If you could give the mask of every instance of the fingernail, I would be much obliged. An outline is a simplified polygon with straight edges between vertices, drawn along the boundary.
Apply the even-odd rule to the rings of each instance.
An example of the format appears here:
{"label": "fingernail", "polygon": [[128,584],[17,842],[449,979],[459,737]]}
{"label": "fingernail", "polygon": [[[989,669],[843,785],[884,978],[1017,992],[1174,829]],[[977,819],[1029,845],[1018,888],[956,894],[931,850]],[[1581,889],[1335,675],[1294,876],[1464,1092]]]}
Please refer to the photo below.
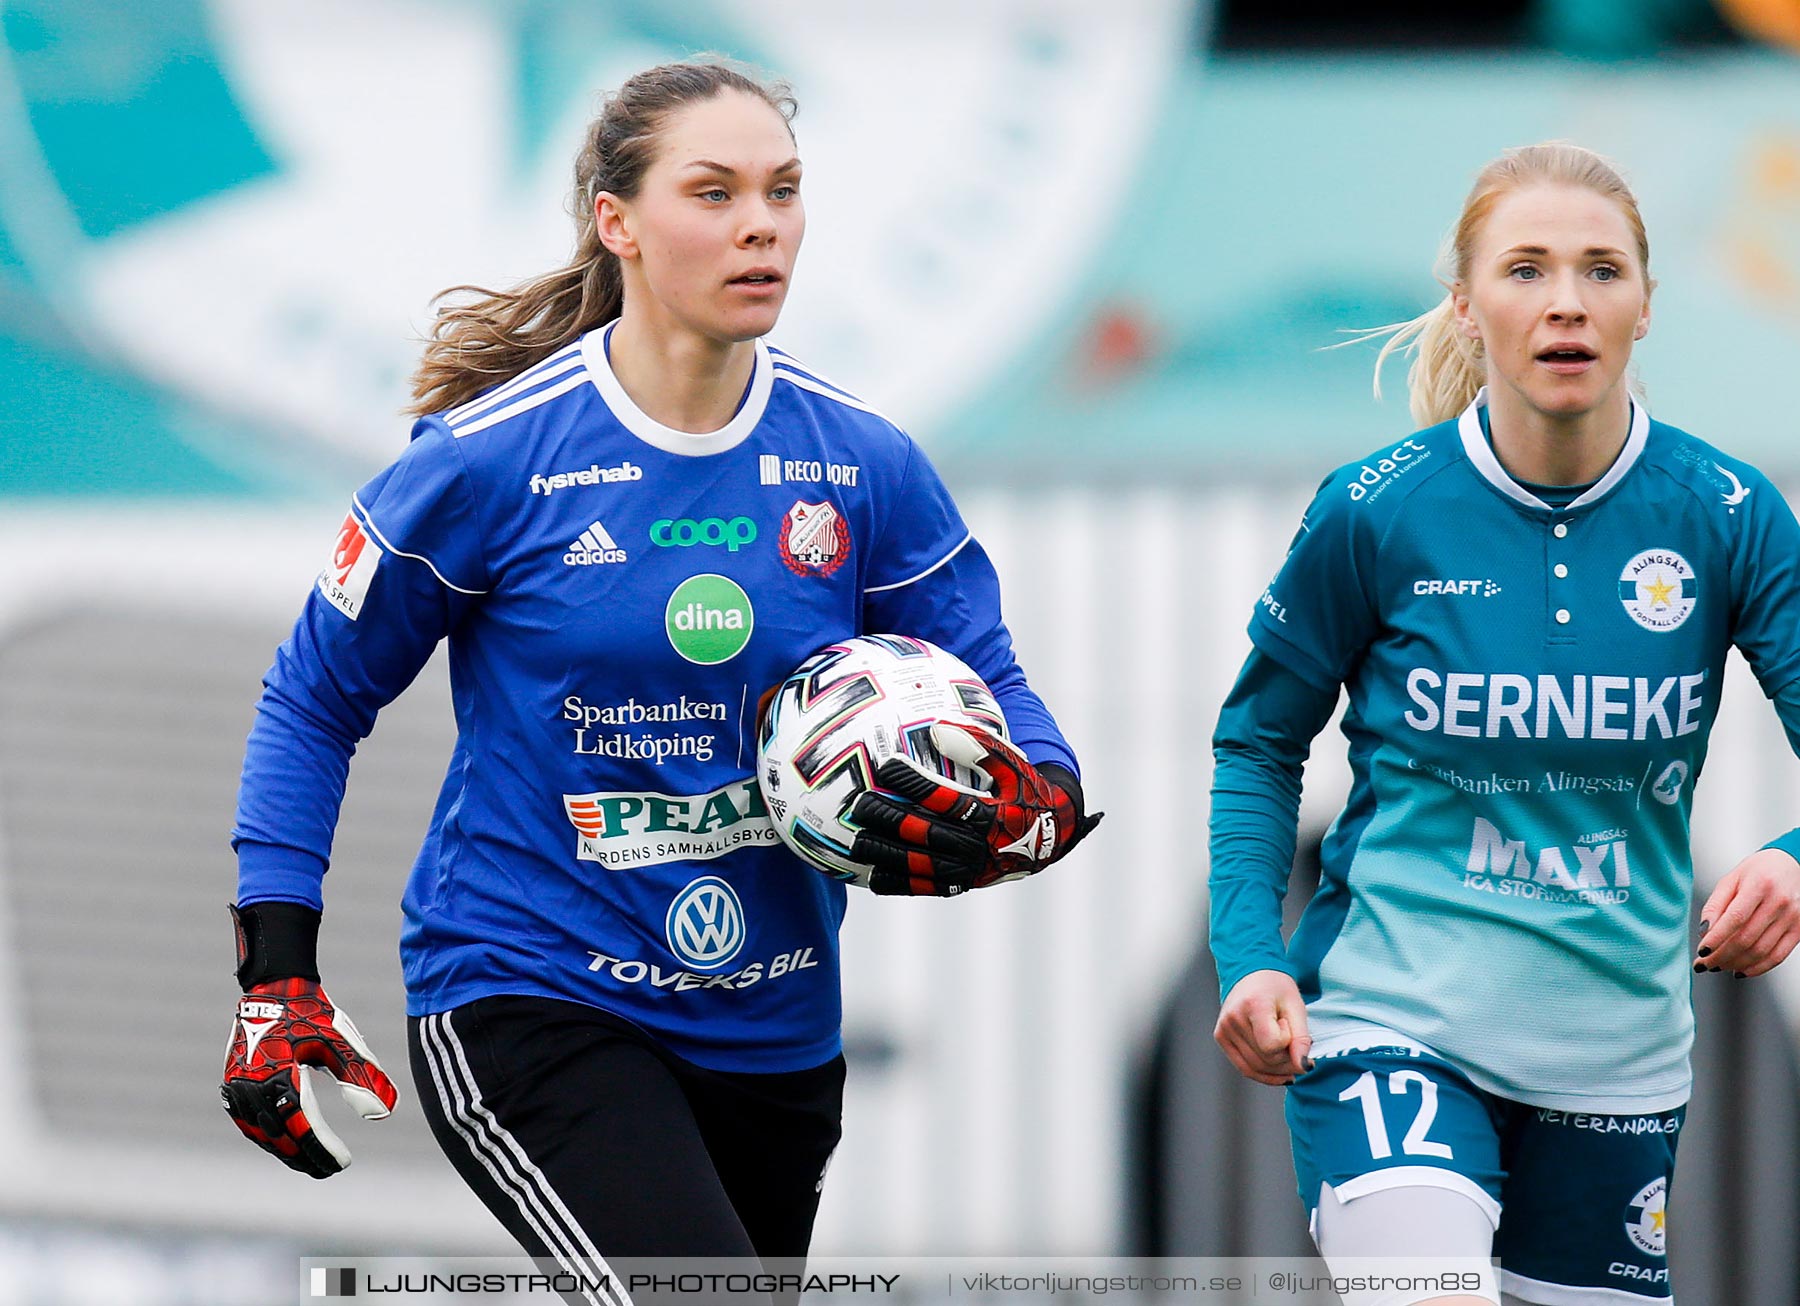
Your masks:
{"label": "fingernail", "polygon": [[1702,962],[1696,962],[1693,968],[1695,973],[1704,973],[1707,968]]}
{"label": "fingernail", "polygon": [[1711,966],[1707,968],[1710,973],[1719,973],[1722,969],[1718,966]]}
{"label": "fingernail", "polygon": [[1700,928],[1703,933],[1710,930],[1710,921],[1703,920],[1700,924]]}
{"label": "fingernail", "polygon": [[1701,947],[1698,951],[1698,957],[1704,957],[1709,956],[1713,950],[1711,947]]}
{"label": "fingernail", "polygon": [[1304,1060],[1304,1071],[1309,1072],[1315,1068],[1315,1062],[1313,1058],[1309,1057]]}
{"label": "fingernail", "polygon": [[1747,972],[1738,971],[1734,973],[1734,977],[1738,979],[1743,979],[1747,978]]}
{"label": "fingernail", "polygon": [[1294,1078],[1290,1077],[1282,1081],[1283,1086],[1292,1086],[1295,1082]]}

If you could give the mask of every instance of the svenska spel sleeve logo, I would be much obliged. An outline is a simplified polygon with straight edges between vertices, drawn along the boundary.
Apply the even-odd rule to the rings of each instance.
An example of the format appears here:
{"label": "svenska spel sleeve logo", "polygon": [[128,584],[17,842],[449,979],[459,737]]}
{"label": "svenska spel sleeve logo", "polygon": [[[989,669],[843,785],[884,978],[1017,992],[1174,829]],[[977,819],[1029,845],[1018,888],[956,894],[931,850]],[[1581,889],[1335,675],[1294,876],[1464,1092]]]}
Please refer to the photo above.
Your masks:
{"label": "svenska spel sleeve logo", "polygon": [[358,618],[383,552],[352,512],[346,516],[338,532],[330,561],[318,580],[319,591],[326,600],[353,621]]}

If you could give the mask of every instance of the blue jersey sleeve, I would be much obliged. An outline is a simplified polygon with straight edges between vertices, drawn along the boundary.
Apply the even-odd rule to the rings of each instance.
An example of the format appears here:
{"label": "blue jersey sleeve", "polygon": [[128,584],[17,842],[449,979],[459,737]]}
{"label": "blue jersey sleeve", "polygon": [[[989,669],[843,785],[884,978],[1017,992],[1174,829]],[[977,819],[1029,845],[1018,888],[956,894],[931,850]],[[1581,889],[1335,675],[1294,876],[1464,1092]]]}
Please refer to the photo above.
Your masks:
{"label": "blue jersey sleeve", "polygon": [[1210,940],[1223,998],[1247,973],[1267,969],[1297,975],[1281,937],[1282,909],[1295,854],[1303,768],[1313,740],[1326,725],[1337,702],[1337,688],[1319,688],[1266,654],[1253,649],[1222,709],[1213,740],[1215,763],[1211,804],[1209,852]]}
{"label": "blue jersey sleeve", "polygon": [[1733,643],[1739,648],[1766,693],[1772,697],[1800,676],[1800,525],[1777,489],[1752,468],[1740,467],[1744,485],[1750,487],[1738,507],[1745,520],[1733,543],[1732,564]]}
{"label": "blue jersey sleeve", "polygon": [[488,588],[473,488],[455,441],[441,426],[425,421],[402,457],[356,493],[327,564],[266,677],[246,749],[232,842],[239,856],[239,903],[278,899],[322,907],[321,889],[352,753],[373,727],[377,713],[410,684],[438,644]]}
{"label": "blue jersey sleeve", "polygon": [[1005,716],[1012,740],[1033,763],[1057,762],[1079,776],[1077,761],[1047,707],[1029,685],[1015,657],[1009,632],[1002,619],[999,581],[990,559],[968,528],[944,484],[922,450],[913,444],[870,562],[864,596],[863,628],[868,632],[907,634],[930,640],[960,657],[990,686]]}
{"label": "blue jersey sleeve", "polygon": [[1369,507],[1359,506],[1335,475],[1324,482],[1312,501],[1279,571],[1262,596],[1248,629],[1255,646],[1318,688],[1334,690],[1344,682],[1378,631],[1379,620],[1374,599],[1375,542]]}

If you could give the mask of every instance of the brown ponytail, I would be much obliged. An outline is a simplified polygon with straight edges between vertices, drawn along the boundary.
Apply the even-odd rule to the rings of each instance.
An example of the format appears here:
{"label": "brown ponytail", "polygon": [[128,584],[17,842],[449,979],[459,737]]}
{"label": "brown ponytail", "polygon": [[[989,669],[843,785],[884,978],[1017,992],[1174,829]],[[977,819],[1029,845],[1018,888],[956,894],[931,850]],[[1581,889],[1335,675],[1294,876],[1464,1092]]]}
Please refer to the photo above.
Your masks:
{"label": "brown ponytail", "polygon": [[[436,317],[413,383],[413,403],[405,411],[418,416],[451,408],[530,367],[620,313],[624,294],[619,260],[602,246],[593,216],[593,199],[603,191],[628,199],[636,194],[655,153],[659,132],[672,112],[731,90],[758,97],[791,122],[797,107],[785,83],[765,84],[723,63],[687,62],[656,66],[632,76],[605,103],[599,116],[589,126],[575,165],[571,208],[577,244],[569,264],[508,290],[496,291],[470,285],[452,287],[435,295]],[[445,296],[474,295],[467,302],[444,304]]]}

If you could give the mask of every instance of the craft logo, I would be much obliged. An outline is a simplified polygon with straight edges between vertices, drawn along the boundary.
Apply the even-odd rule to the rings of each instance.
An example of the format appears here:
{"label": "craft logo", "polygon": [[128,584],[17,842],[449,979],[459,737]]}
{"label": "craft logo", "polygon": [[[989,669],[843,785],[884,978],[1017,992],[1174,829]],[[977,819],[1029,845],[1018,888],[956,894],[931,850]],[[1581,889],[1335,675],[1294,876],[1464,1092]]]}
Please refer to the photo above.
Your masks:
{"label": "craft logo", "polygon": [[1502,587],[1491,578],[1446,579],[1429,578],[1416,580],[1412,587],[1414,595],[1423,596],[1445,595],[1450,596],[1471,596],[1489,598],[1502,594]]}
{"label": "craft logo", "polygon": [[734,581],[718,574],[702,574],[683,581],[670,596],[665,609],[665,630],[672,646],[685,660],[701,665],[716,665],[731,659],[747,645],[754,627],[754,610],[747,593]]}
{"label": "craft logo", "polygon": [[1629,1204],[1625,1220],[1626,1232],[1636,1246],[1645,1252],[1659,1257],[1665,1255],[1666,1241],[1666,1211],[1667,1183],[1665,1177],[1659,1177],[1640,1189]]}
{"label": "craft logo", "polygon": [[702,970],[714,969],[732,960],[742,948],[747,932],[741,901],[727,882],[714,875],[692,880],[672,901],[665,922],[666,934],[671,950],[686,963]]}
{"label": "craft logo", "polygon": [[1669,549],[1651,549],[1638,554],[1627,563],[1619,578],[1619,598],[1626,611],[1636,623],[1648,630],[1662,632],[1673,630],[1683,624],[1694,608],[1698,593],[1698,581],[1694,570],[1682,556]]}
{"label": "craft logo", "polygon": [[798,501],[786,512],[780,534],[780,550],[782,561],[796,574],[828,577],[838,570],[850,553],[851,539],[847,522],[830,502],[811,503]]}
{"label": "craft logo", "polygon": [[331,561],[319,577],[318,588],[324,598],[353,621],[357,619],[383,552],[372,540],[352,512],[346,516],[337,536]]}

